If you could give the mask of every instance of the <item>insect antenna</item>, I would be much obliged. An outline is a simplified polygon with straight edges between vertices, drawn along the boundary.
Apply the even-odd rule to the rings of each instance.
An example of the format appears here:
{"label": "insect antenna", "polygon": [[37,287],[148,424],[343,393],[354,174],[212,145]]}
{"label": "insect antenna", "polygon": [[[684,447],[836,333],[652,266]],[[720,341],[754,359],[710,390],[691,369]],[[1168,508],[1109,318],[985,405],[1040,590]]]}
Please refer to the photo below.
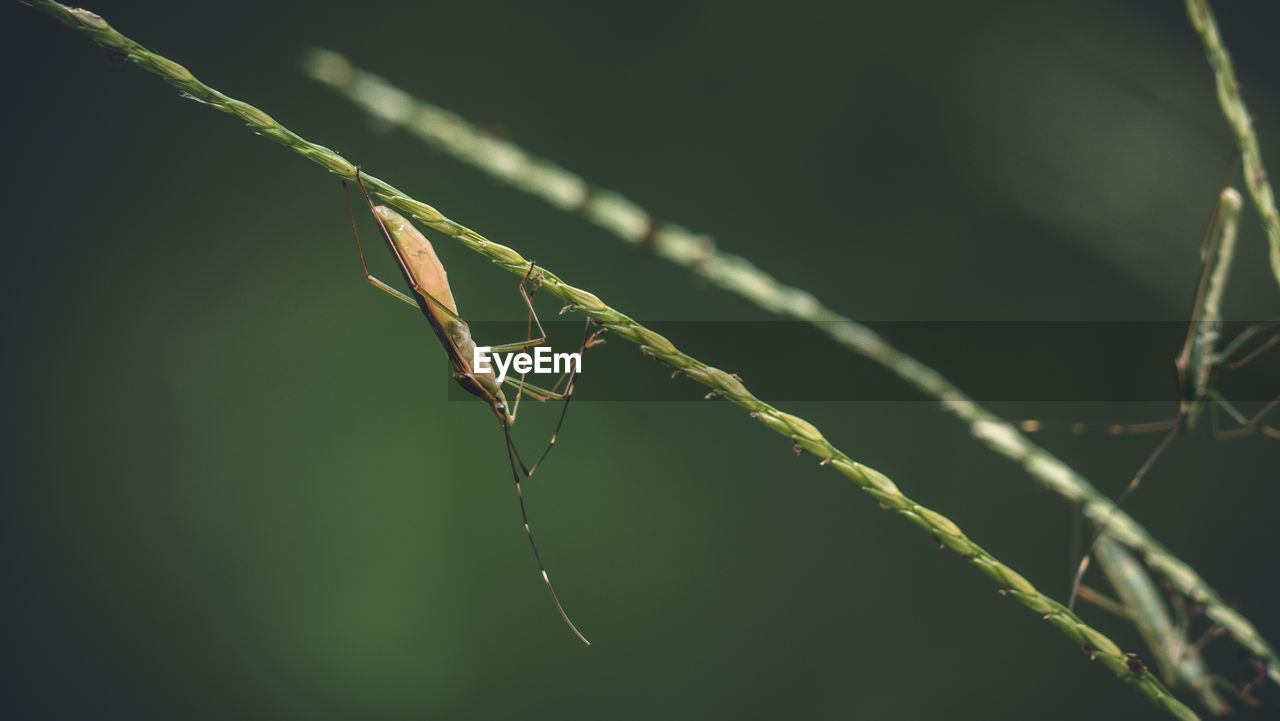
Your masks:
{"label": "insect antenna", "polygon": [[537,548],[530,526],[521,484],[521,474],[517,469],[517,463],[527,479],[529,474],[511,438],[508,425],[504,421],[502,425],[509,463],[515,485],[524,527],[543,580],[557,609],[565,622],[575,635],[586,645],[590,643],[570,619],[558,598]]}

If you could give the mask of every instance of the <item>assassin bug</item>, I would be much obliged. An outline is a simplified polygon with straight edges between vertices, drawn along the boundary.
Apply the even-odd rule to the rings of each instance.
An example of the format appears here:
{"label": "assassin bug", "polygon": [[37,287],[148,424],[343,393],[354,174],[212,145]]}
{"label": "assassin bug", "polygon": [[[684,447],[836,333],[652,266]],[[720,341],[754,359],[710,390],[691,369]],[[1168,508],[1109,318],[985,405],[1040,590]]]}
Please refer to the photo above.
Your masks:
{"label": "assassin bug", "polygon": [[[1247,417],[1233,406],[1215,386],[1219,371],[1237,369],[1277,345],[1280,335],[1266,334],[1280,324],[1280,318],[1250,325],[1221,350],[1217,349],[1222,324],[1221,301],[1234,251],[1238,219],[1242,203],[1239,193],[1229,186],[1220,193],[1218,204],[1202,245],[1203,267],[1198,281],[1192,314],[1184,342],[1174,362],[1177,383],[1179,408],[1176,417],[1162,421],[1128,425],[1117,424],[1106,427],[1109,434],[1120,434],[1165,431],[1165,435],[1115,500],[1118,509],[1139,486],[1152,467],[1179,435],[1193,431],[1205,410],[1209,410],[1213,435],[1219,438],[1256,435],[1280,440],[1280,430],[1263,422],[1266,415],[1280,405],[1280,396],[1275,397],[1253,416]],[[1093,537],[1074,574],[1068,605],[1072,609],[1093,552],[1107,525],[1104,519],[1094,531]],[[1221,430],[1218,420],[1219,409],[1228,414],[1237,426]],[[1040,430],[1043,426],[1039,421],[1024,421],[1019,427],[1028,432]],[[1233,358],[1259,335],[1264,339],[1238,359]],[[1234,169],[1234,160],[1227,178]]]}
{"label": "assassin bug", "polygon": [[[476,348],[469,325],[459,316],[446,273],[429,240],[406,219],[386,206],[375,206],[357,171],[356,181],[403,276],[413,293],[412,297],[399,292],[371,274],[364,257],[346,183],[343,187],[365,277],[371,284],[398,299],[420,309],[429,322],[450,363],[453,378],[463,389],[487,403],[502,428],[510,468],[515,485],[524,526],[543,580],[558,611],[567,625],[584,644],[591,644],[568,617],[553,588],[531,532],[520,479],[532,476],[555,444],[568,407],[580,367],[573,367],[549,390],[525,382],[523,372],[519,380],[509,377],[500,382],[492,372],[473,368]],[[564,403],[557,425],[546,448],[532,465],[526,465],[512,440],[510,430],[515,421],[520,399],[525,395],[541,401],[557,399]],[[546,341],[546,335],[533,307],[531,296],[537,289],[540,279],[531,263],[519,286],[521,295],[529,309],[529,336],[525,341],[492,347],[493,351],[501,352],[536,346]],[[598,337],[603,331],[591,334],[592,322],[589,318],[578,358],[587,348],[602,342]],[[501,387],[504,383],[517,388],[515,403],[510,405]],[[566,375],[568,379],[563,391],[556,390]],[[538,328],[539,338],[531,338],[534,324]]]}

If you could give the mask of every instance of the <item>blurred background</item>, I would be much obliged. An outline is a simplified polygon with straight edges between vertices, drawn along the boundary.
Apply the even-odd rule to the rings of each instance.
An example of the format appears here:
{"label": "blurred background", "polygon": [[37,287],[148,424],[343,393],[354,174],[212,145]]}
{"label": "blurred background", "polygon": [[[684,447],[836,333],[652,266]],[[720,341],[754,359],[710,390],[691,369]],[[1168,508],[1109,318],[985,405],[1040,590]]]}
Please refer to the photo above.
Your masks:
{"label": "blurred background", "polygon": [[[447,362],[422,318],[363,282],[337,179],[134,68],[112,66],[92,43],[28,7],[5,4],[7,127],[3,517],[5,701],[20,718],[890,718],[1164,718],[1160,712],[955,556],[735,408],[683,379],[671,383],[682,400],[575,402],[556,451],[526,489],[531,517],[560,599],[594,646],[582,647],[555,616],[522,533],[499,430],[482,403],[448,400]],[[739,253],[853,318],[871,321],[1186,321],[1199,269],[1198,245],[1233,150],[1206,61],[1179,3],[793,3],[773,8],[728,2],[568,3],[228,3],[154,6],[106,1],[89,6],[122,32],[494,240],[506,243],[642,322],[739,323],[773,318],[677,268],[378,125],[298,69],[307,47],[329,47],[374,72]],[[784,403],[856,459],[880,470],[1055,598],[1065,599],[1070,581],[1072,510],[929,401]],[[1204,430],[1175,444],[1127,509],[1277,642],[1277,443],[1257,438],[1213,442]],[[1280,165],[1279,10],[1268,2],[1215,4],[1272,172]],[[1096,422],[1150,421],[1175,413],[1174,344],[1045,369],[1077,385],[1119,364],[1137,377],[1168,379],[1167,403],[1000,404],[1008,416]],[[1111,495],[1117,494],[1159,438],[1043,433],[1036,438]],[[492,321],[522,318],[515,278],[435,234],[465,318]],[[1277,293],[1255,209],[1247,203],[1225,313],[1236,321],[1275,317]],[[671,341],[730,371],[771,347],[768,335],[723,333],[710,345],[671,325]],[[617,387],[663,367],[628,364],[638,350],[617,338],[590,355],[581,387]],[[829,344],[829,364],[814,368],[772,346],[768,359],[837,388],[873,366]],[[920,356],[943,372],[976,365],[997,378],[1017,359],[962,344]],[[527,406],[516,439],[530,454],[550,435],[557,409]],[[1083,615],[1143,658],[1151,655],[1127,623],[1088,607]],[[1209,648],[1212,668],[1236,682],[1250,673],[1229,641]],[[1265,686],[1251,718],[1275,718],[1280,694]],[[377,274],[395,280],[391,262],[375,249]]]}

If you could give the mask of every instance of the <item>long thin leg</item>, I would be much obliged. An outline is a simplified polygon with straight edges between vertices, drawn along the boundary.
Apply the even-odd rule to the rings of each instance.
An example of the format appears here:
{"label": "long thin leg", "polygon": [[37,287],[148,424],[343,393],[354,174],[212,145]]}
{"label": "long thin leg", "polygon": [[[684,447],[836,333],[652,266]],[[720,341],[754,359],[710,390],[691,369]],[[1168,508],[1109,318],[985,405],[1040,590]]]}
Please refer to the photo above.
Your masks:
{"label": "long thin leg", "polygon": [[[538,345],[545,341],[546,334],[535,310],[532,303],[532,294],[536,293],[541,281],[535,281],[532,292],[525,289],[532,276],[535,264],[531,261],[529,267],[519,285],[519,291],[528,309],[528,316],[526,338],[527,345]],[[512,417],[514,418],[518,411],[519,405],[522,399],[524,390],[522,386],[517,391],[516,399],[512,405]],[[539,338],[535,341],[532,336],[532,327],[536,322],[539,332]],[[527,374],[521,372],[519,380],[523,382]]]}
{"label": "long thin leg", "polygon": [[[518,386],[517,399],[511,412],[514,420],[520,397],[527,391],[534,397],[542,396],[542,400],[552,397],[563,398],[562,409],[549,443],[532,466],[526,466],[510,435],[510,428],[505,419],[502,424],[509,464],[515,484],[524,526],[542,577],[556,607],[565,622],[577,637],[585,644],[591,644],[574,624],[567,614],[558,598],[537,548],[530,526],[522,489],[521,476],[527,479],[533,475],[555,444],[567,413],[568,405],[571,399],[578,368],[571,370],[569,382],[563,395],[545,390],[524,382],[524,373],[519,381],[510,378],[512,384]],[[524,283],[529,278],[528,273],[521,285],[521,293],[529,307],[533,319],[527,333],[532,335],[532,322],[536,322],[541,336],[537,343],[545,341],[546,334],[536,316],[529,293],[525,292]],[[584,338],[579,350],[580,357],[596,338],[591,333],[592,319],[587,318]]]}
{"label": "long thin leg", "polygon": [[[526,467],[517,452],[516,457],[527,476],[531,476],[545,459],[558,440],[558,435],[563,424],[574,389],[579,368],[575,367],[569,374],[569,379],[564,392],[560,395],[549,391],[550,397],[559,397],[563,399],[563,403],[560,415],[552,435],[547,445],[532,466]],[[593,322],[589,317],[585,325],[584,337],[578,352],[580,356],[589,348],[599,343],[598,336],[603,330],[593,334],[591,330]],[[531,385],[519,381],[520,392],[524,392]],[[538,389],[535,393],[544,391]]]}
{"label": "long thin leg", "polygon": [[1060,429],[1078,435],[1089,433],[1105,433],[1111,435],[1118,435],[1141,434],[1168,430],[1178,424],[1178,418],[1174,417],[1156,421],[1122,424],[1111,423],[1107,424],[1102,423],[1096,424],[1073,422],[1057,422],[1034,419],[1022,420],[1017,423],[1019,429],[1024,432],[1031,433],[1047,430]]}
{"label": "long thin leg", "polygon": [[349,195],[349,191],[345,179],[342,186],[351,224],[356,241],[358,252],[366,280],[375,287],[418,309],[418,303],[408,296],[393,288],[370,273],[363,253],[362,246]]}
{"label": "long thin leg", "polygon": [[1080,561],[1072,582],[1067,607],[1072,610],[1095,548],[1107,527],[1110,518],[1139,486],[1151,468],[1177,437],[1187,429],[1190,408],[1186,400],[1185,357],[1192,337],[1189,333],[1187,343],[1175,364],[1175,378],[1180,398],[1178,415],[1169,421],[1113,427],[1111,433],[1142,432],[1161,430],[1168,431],[1162,440],[1139,468],[1126,487],[1115,500],[1111,510],[1097,526],[1090,543]]}
{"label": "long thin leg", "polygon": [[1211,429],[1213,437],[1217,439],[1224,439],[1259,434],[1275,439],[1280,439],[1280,429],[1261,423],[1262,419],[1280,405],[1280,395],[1274,398],[1251,418],[1246,418],[1219,394],[1211,389],[1216,401],[1239,425],[1235,428],[1224,430],[1218,428],[1215,421]]}
{"label": "long thin leg", "polygon": [[1135,474],[1127,486],[1116,499],[1110,513],[1099,523],[1091,541],[1081,560],[1074,577],[1067,605],[1068,609],[1074,610],[1074,603],[1079,593],[1084,576],[1089,566],[1092,554],[1110,519],[1110,515],[1115,513],[1127,499],[1140,485],[1144,477],[1157,460],[1185,428],[1186,412],[1185,405],[1174,426]]}
{"label": "long thin leg", "polygon": [[[1137,488],[1158,459],[1181,433],[1186,430],[1188,407],[1184,402],[1178,417],[1170,423],[1153,423],[1118,427],[1131,429],[1158,430],[1162,427],[1167,427],[1169,431],[1132,478],[1130,482],[1113,503],[1117,510]],[[1213,434],[1214,438],[1228,438],[1254,434],[1260,434],[1280,440],[1280,430],[1261,423],[1262,419],[1280,404],[1280,396],[1276,397],[1251,418],[1246,419],[1212,388],[1207,388],[1206,392],[1216,397],[1241,426],[1223,432],[1218,430],[1214,421]],[[1075,573],[1067,607],[1074,610],[1074,603],[1080,592],[1084,575],[1088,568],[1091,555],[1101,535],[1106,529],[1108,519],[1104,519],[1097,527],[1093,538]],[[1261,352],[1258,348],[1247,357],[1251,360]],[[1259,348],[1263,350],[1270,344],[1265,343]],[[1181,373],[1179,379],[1181,386]]]}
{"label": "long thin leg", "polygon": [[1142,424],[1144,431],[1159,430],[1167,428],[1168,432],[1134,475],[1129,483],[1116,499],[1110,513],[1097,525],[1090,543],[1080,561],[1073,578],[1067,606],[1069,610],[1074,610],[1074,604],[1081,591],[1084,576],[1089,567],[1093,552],[1106,528],[1110,518],[1139,486],[1146,475],[1160,457],[1180,434],[1186,429],[1187,408],[1184,402],[1178,416],[1170,422]]}
{"label": "long thin leg", "polygon": [[[532,264],[522,280],[520,289],[523,297],[530,310],[531,315],[526,340],[490,346],[496,352],[514,351],[544,344],[547,337],[535,312],[532,307],[531,298],[533,293],[525,293],[523,285],[528,280],[533,268]],[[540,335],[536,339],[532,335],[532,327],[536,320]]]}
{"label": "long thin leg", "polygon": [[1129,484],[1115,501],[1115,506],[1119,507],[1139,486],[1153,465],[1172,443],[1176,437],[1186,430],[1187,411],[1184,407],[1164,438],[1134,475]]}
{"label": "long thin leg", "polygon": [[[503,379],[503,383],[518,388],[523,387],[524,393],[541,402],[548,400],[563,400],[567,395],[566,391],[560,391],[561,385],[568,385],[564,382],[573,374],[569,370],[560,374],[550,389],[530,383],[527,381],[509,377]],[[587,349],[606,342],[598,337],[607,331],[602,328],[589,336],[585,344],[580,347],[580,355]],[[512,347],[525,347],[524,343],[515,343]],[[494,346],[494,351],[505,347],[499,346]]]}
{"label": "long thin leg", "polygon": [[[1251,418],[1247,418],[1239,411],[1214,387],[1205,388],[1205,393],[1213,403],[1211,433],[1216,440],[1258,434],[1275,439],[1280,439],[1280,429],[1260,422],[1280,403],[1280,395],[1273,399]],[[1280,345],[1280,330],[1271,333],[1265,340],[1236,360],[1227,360],[1248,343],[1257,334],[1270,331],[1280,325],[1280,318],[1251,324],[1242,331],[1220,352],[1215,355],[1213,361],[1226,371],[1234,371],[1255,360],[1269,350]],[[1236,428],[1222,430],[1218,425],[1216,412],[1219,408],[1227,413],[1237,424]]]}
{"label": "long thin leg", "polygon": [[[527,395],[540,402],[551,400],[564,400],[567,393],[558,389],[572,375],[572,371],[565,371],[559,376],[554,384],[549,388],[509,376],[503,379],[502,383],[520,389]],[[606,341],[597,338],[606,331],[601,329],[589,336],[585,344],[580,347],[579,354]],[[514,343],[507,346],[492,346],[494,350],[504,350],[508,348],[519,348],[528,347],[523,343]]]}
{"label": "long thin leg", "polygon": [[1133,613],[1121,603],[1104,595],[1087,585],[1082,585],[1077,596],[1082,601],[1093,605],[1107,612],[1129,621],[1133,621]]}
{"label": "long thin leg", "polygon": [[1274,333],[1268,338],[1251,351],[1236,361],[1227,360],[1256,334],[1266,331],[1280,324],[1280,319],[1269,320],[1252,324],[1239,333],[1225,348],[1215,355],[1215,361],[1228,370],[1235,370],[1250,362],[1270,348],[1275,346],[1280,338],[1280,333]]}
{"label": "long thin leg", "polygon": [[1224,412],[1240,427],[1246,426],[1250,421],[1238,410],[1219,392],[1214,387],[1206,388],[1206,393],[1210,401],[1211,421],[1211,431],[1214,438],[1220,438],[1223,431],[1218,421],[1218,410]]}
{"label": "long thin leg", "polygon": [[1253,350],[1238,360],[1233,362],[1225,363],[1223,367],[1232,370],[1237,369],[1250,362],[1271,348],[1276,346],[1278,341],[1280,341],[1280,334],[1274,334]]}
{"label": "long thin leg", "polygon": [[509,385],[518,389],[522,389],[527,396],[539,402],[545,402],[551,400],[564,400],[567,395],[563,392],[544,388],[529,382],[508,377],[503,380],[503,385]]}
{"label": "long thin leg", "polygon": [[[558,598],[537,548],[530,526],[525,502],[522,491],[521,476],[516,467],[516,463],[519,459],[519,455],[511,438],[509,428],[504,421],[503,429],[510,469],[515,483],[523,524],[543,580],[557,609],[565,622],[577,637],[586,645],[591,644],[574,624],[567,614]],[[530,475],[530,471],[524,470],[524,462],[520,460],[520,466],[526,478]]]}
{"label": "long thin leg", "polygon": [[1178,417],[1158,421],[1127,424],[1111,424],[1106,426],[1106,431],[1112,435],[1118,435],[1139,434],[1177,429],[1182,420]]}

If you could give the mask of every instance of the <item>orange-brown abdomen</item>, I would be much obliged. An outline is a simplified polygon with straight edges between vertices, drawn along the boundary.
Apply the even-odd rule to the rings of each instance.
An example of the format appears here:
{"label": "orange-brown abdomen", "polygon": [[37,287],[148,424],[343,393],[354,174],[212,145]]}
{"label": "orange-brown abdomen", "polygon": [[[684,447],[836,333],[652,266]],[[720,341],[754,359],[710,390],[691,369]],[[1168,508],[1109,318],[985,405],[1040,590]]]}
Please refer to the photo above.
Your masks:
{"label": "orange-brown abdomen", "polygon": [[[447,274],[430,241],[408,220],[386,206],[378,206],[373,209],[389,233],[407,273],[418,287],[419,292],[428,294],[431,298],[425,298],[430,312],[445,326],[459,313],[447,279]],[[452,315],[444,313],[439,306],[446,308]]]}

